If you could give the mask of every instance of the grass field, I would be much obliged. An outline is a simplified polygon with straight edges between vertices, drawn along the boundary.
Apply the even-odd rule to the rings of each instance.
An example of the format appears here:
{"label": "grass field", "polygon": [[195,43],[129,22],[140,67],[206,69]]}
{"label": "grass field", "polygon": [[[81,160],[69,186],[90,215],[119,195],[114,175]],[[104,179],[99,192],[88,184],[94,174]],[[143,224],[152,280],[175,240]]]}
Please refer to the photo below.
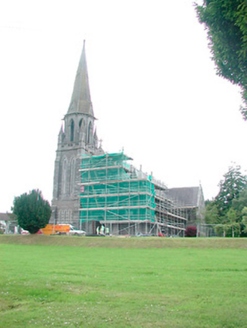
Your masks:
{"label": "grass field", "polygon": [[247,327],[246,305],[247,301],[247,239],[219,239],[159,238],[111,238],[24,236],[0,236],[0,327],[117,327]]}

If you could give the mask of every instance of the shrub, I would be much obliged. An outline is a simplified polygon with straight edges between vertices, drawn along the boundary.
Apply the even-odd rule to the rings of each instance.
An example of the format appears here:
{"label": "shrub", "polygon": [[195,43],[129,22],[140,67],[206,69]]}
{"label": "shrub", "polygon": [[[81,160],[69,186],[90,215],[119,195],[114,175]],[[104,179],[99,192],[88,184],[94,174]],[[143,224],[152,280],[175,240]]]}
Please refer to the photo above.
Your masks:
{"label": "shrub", "polygon": [[197,235],[197,228],[192,226],[188,226],[185,231],[185,237],[196,237]]}
{"label": "shrub", "polygon": [[13,213],[17,216],[18,224],[21,228],[28,231],[32,234],[38,233],[39,229],[44,228],[48,224],[51,214],[51,208],[49,202],[45,200],[42,195],[41,191],[37,190],[32,190],[31,192],[23,194],[19,197],[15,197],[14,202]]}

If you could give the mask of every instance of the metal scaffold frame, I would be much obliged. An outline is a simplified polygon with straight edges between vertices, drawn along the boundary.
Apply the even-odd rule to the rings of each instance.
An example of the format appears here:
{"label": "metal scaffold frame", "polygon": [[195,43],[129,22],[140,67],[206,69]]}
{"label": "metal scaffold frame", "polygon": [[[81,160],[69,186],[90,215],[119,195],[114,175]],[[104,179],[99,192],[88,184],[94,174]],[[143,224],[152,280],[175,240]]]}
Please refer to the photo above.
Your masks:
{"label": "metal scaffold frame", "polygon": [[162,231],[167,235],[184,235],[185,225],[186,219],[181,212],[178,206],[171,200],[166,197],[166,193],[167,187],[160,181],[154,179],[153,176],[138,170],[128,163],[131,158],[122,153],[115,153],[113,154],[105,154],[101,156],[83,156],[80,171],[81,175],[80,212],[80,218],[82,227],[90,234],[95,234],[97,225],[103,225],[109,229],[109,233],[113,235],[135,235],[139,233],[146,234],[151,233],[155,235]]}

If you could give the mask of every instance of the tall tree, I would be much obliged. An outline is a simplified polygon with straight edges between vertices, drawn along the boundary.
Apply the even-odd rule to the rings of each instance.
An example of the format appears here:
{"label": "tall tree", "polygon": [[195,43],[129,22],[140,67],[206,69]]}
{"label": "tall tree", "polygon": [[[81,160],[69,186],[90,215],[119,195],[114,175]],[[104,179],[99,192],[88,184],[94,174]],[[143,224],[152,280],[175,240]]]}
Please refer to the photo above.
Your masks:
{"label": "tall tree", "polygon": [[215,199],[215,203],[218,209],[220,215],[222,216],[226,215],[226,214],[231,207],[234,199],[238,199],[242,191],[246,188],[247,182],[247,177],[241,173],[241,167],[237,165],[233,165],[235,166],[230,166],[227,173],[223,176],[224,178],[225,179],[221,180],[219,184],[220,190],[218,194]]}
{"label": "tall tree", "polygon": [[242,216],[242,211],[245,206],[246,208],[247,202],[247,190],[246,188],[240,193],[238,198],[233,199],[232,203],[232,207],[236,212],[239,218],[240,217]]}
{"label": "tall tree", "polygon": [[232,235],[233,239],[235,236],[236,231],[239,236],[240,232],[240,223],[237,222],[237,218],[238,219],[236,211],[232,208],[231,207],[227,213],[227,217],[229,222],[228,226],[231,230],[232,231]]}
{"label": "tall tree", "polygon": [[247,207],[244,207],[242,210],[242,216],[243,232],[246,233],[247,233]]}
{"label": "tall tree", "polygon": [[214,201],[208,201],[206,205],[205,212],[205,220],[206,224],[218,224],[222,223],[221,219],[218,212],[218,209]]}
{"label": "tall tree", "polygon": [[41,191],[37,190],[32,190],[31,192],[25,193],[18,197],[15,197],[14,201],[14,205],[12,209],[14,214],[17,216],[18,223],[20,227],[28,231],[32,234],[36,233],[40,228],[44,228],[48,223],[51,215],[51,208],[49,202],[45,200],[42,195]]}
{"label": "tall tree", "polygon": [[216,65],[218,75],[224,77],[234,84],[239,85],[242,91],[242,96],[244,104],[240,109],[245,120],[247,120],[247,0],[204,0],[201,6],[196,3],[196,8],[199,20],[199,21],[205,25],[208,32],[209,46],[211,50],[212,58]]}

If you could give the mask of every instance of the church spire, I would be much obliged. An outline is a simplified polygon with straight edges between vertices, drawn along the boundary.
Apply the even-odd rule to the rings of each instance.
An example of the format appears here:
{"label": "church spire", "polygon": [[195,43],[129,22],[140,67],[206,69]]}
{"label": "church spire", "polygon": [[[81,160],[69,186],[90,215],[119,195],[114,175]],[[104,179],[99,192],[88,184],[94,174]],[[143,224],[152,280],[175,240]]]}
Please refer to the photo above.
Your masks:
{"label": "church spire", "polygon": [[89,115],[94,117],[93,109],[91,100],[88,77],[87,66],[85,51],[85,40],[84,40],[82,52],[80,60],[78,67],[76,76],[74,84],[74,88],[73,91],[69,108],[67,114],[78,113],[88,114]]}

